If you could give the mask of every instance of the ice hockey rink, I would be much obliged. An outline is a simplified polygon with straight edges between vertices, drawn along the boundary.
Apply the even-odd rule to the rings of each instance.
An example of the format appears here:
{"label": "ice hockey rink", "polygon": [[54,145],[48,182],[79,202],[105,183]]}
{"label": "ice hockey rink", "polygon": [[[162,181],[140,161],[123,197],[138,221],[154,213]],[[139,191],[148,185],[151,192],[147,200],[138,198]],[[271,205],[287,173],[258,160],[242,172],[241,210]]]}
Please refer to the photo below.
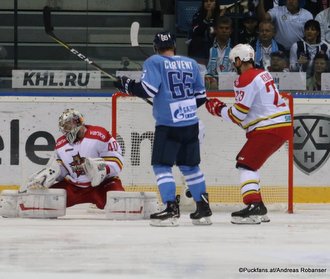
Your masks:
{"label": "ice hockey rink", "polygon": [[272,222],[259,225],[234,225],[230,223],[230,212],[216,212],[213,217],[213,226],[195,226],[191,224],[186,211],[182,214],[179,227],[150,227],[148,220],[124,221],[106,220],[104,214],[88,213],[86,204],[67,209],[67,215],[58,219],[40,219],[0,218],[1,229],[0,248],[0,279],[35,279],[62,278],[66,279],[107,278],[266,278],[330,278],[330,207],[319,205],[300,209],[296,207],[294,215],[276,211],[268,213]]}

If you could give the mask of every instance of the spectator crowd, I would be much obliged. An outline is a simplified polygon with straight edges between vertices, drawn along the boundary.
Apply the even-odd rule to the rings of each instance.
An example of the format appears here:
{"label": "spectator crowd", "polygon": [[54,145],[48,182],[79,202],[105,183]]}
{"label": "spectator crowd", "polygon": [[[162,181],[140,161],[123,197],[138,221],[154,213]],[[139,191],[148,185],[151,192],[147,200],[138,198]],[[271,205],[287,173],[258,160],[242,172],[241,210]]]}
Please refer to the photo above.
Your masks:
{"label": "spectator crowd", "polygon": [[208,89],[215,89],[217,76],[223,72],[233,72],[234,69],[229,60],[229,53],[232,48],[239,43],[249,44],[255,49],[255,59],[256,67],[265,69],[272,72],[306,72],[307,90],[321,90],[321,73],[329,72],[330,38],[330,0],[247,0],[243,1],[231,0],[202,0],[200,8],[193,16],[191,29],[189,33],[188,48],[188,55],[198,62],[206,75]]}

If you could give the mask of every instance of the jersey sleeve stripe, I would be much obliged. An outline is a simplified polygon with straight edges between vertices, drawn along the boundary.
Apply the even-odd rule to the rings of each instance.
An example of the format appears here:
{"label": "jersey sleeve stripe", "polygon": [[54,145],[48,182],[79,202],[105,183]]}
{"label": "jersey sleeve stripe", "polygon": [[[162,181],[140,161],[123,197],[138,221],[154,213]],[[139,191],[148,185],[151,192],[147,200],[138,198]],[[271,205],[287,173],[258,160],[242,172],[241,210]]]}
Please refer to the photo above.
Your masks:
{"label": "jersey sleeve stripe", "polygon": [[234,114],[232,107],[228,109],[228,115],[232,122],[237,123],[235,124],[239,124],[243,121],[241,119]]}
{"label": "jersey sleeve stripe", "polygon": [[140,82],[142,83],[142,86],[145,91],[149,96],[153,98],[157,93],[158,91],[156,88],[149,84],[144,81]]}
{"label": "jersey sleeve stripe", "polygon": [[234,104],[234,107],[240,112],[246,114],[249,112],[250,108],[245,106],[241,104]]}

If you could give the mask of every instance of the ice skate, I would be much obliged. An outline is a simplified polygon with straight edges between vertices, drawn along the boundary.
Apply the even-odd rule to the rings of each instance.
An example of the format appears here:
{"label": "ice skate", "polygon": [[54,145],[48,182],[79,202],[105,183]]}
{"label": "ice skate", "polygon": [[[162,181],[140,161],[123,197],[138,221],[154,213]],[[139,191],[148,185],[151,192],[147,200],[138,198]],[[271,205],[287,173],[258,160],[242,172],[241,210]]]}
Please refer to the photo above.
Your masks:
{"label": "ice skate", "polygon": [[190,214],[190,218],[192,219],[192,223],[195,225],[211,225],[212,223],[210,217],[212,214],[212,212],[209,205],[208,195],[209,194],[205,193],[201,195],[201,201],[197,202],[196,203],[196,210],[195,212]]}
{"label": "ice skate", "polygon": [[180,211],[179,207],[180,197],[181,196],[177,195],[175,201],[171,201],[167,202],[167,206],[166,206],[165,210],[150,215],[150,220],[151,218],[150,224],[151,226],[166,227],[172,227],[177,226],[179,225],[178,220],[180,216]]}
{"label": "ice skate", "polygon": [[262,201],[260,201],[262,202],[249,204],[247,207],[239,211],[231,213],[232,218],[231,222],[234,224],[259,224],[262,222],[269,222],[270,220],[267,215],[267,209]]}

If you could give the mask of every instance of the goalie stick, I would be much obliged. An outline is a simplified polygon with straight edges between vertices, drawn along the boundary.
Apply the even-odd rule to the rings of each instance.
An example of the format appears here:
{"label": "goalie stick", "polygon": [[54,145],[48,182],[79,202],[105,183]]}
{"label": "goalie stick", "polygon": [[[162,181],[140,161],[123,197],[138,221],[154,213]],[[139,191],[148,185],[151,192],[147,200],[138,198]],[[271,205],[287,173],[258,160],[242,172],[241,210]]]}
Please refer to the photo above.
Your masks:
{"label": "goalie stick", "polygon": [[[112,81],[116,81],[117,80],[116,76],[113,75],[107,72],[91,59],[82,53],[72,47],[68,44],[63,41],[54,34],[54,28],[51,22],[51,8],[47,6],[45,6],[43,10],[43,18],[45,31],[52,39],[65,48],[81,60],[87,63],[100,71]],[[151,101],[147,99],[142,99],[146,102],[151,105],[154,105]]]}

